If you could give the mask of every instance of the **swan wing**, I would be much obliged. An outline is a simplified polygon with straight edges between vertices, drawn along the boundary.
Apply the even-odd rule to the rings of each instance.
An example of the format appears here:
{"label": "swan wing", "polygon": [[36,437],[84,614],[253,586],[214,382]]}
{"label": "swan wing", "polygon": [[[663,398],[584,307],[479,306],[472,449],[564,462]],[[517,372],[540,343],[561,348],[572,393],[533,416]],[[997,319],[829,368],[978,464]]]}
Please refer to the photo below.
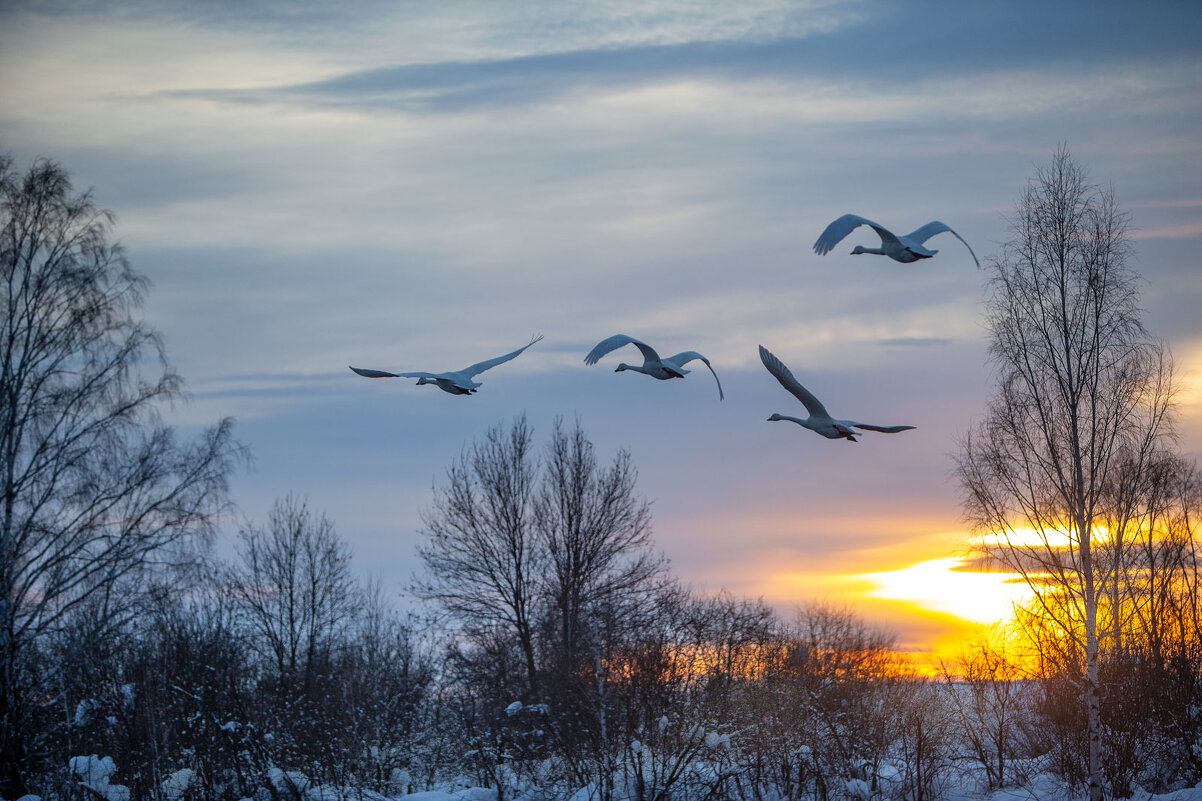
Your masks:
{"label": "swan wing", "polygon": [[845,214],[829,224],[813,245],[814,252],[820,255],[824,255],[829,252],[843,239],[856,228],[862,225],[871,226],[881,238],[883,244],[896,243],[901,244],[897,237],[890,231],[877,223],[854,214]]}
{"label": "swan wing", "polygon": [[904,238],[922,244],[935,235],[946,232],[951,233],[964,244],[969,251],[973,258],[975,263],[979,267],[979,261],[971,247],[958,233],[945,224],[939,221],[932,221],[922,226]]}
{"label": "swan wing", "polygon": [[438,374],[422,371],[417,371],[398,373],[369,369],[350,367],[350,369],[359,375],[369,378],[404,377],[436,379],[444,378],[449,374]]}
{"label": "swan wing", "polygon": [[760,344],[759,353],[763,364],[782,386],[797,398],[806,408],[812,417],[817,417],[830,419],[830,416],[821,402],[800,383],[777,357]]}
{"label": "swan wing", "polygon": [[850,422],[851,425],[857,428],[884,433],[898,433],[902,431],[915,429],[917,427],[909,425],[887,426],[881,426],[870,424],[855,422]]}
{"label": "swan wing", "polygon": [[378,370],[361,368],[350,366],[349,369],[361,376],[369,378],[401,377],[401,374]]}
{"label": "swan wing", "polygon": [[707,367],[713,375],[717,384],[719,390],[720,400],[724,400],[724,394],[719,380],[708,359],[696,351],[685,351],[663,360],[664,363],[669,363],[679,368],[691,361],[696,360],[702,361]]}
{"label": "swan wing", "polygon": [[584,360],[586,364],[591,365],[595,364],[604,356],[614,350],[627,344],[634,344],[642,353],[645,362],[660,362],[660,358],[657,352],[650,346],[645,343],[624,334],[616,334],[599,342],[587,355]]}
{"label": "swan wing", "polygon": [[457,372],[469,379],[480,373],[493,367],[513,359],[519,355],[525,350],[543,338],[541,334],[533,337],[528,344],[507,354],[474,364]]}

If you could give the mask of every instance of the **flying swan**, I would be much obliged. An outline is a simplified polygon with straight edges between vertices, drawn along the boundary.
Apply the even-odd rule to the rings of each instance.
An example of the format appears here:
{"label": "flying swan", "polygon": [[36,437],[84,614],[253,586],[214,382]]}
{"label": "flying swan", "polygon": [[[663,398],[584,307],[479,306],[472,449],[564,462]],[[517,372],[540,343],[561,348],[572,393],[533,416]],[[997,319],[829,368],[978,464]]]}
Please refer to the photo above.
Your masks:
{"label": "flying swan", "polygon": [[805,406],[810,416],[804,419],[773,413],[767,421],[777,421],[786,420],[794,422],[827,438],[833,439],[844,438],[852,442],[857,442],[856,436],[863,436],[856,428],[886,433],[895,433],[916,428],[914,426],[904,425],[887,427],[846,420],[833,419],[819,400],[801,385],[786,366],[774,355],[761,345],[759,349],[760,358],[767,369],[777,380]]}
{"label": "flying swan", "polygon": [[828,225],[812,247],[819,256],[829,252],[854,229],[862,225],[871,226],[881,237],[881,248],[867,248],[858,245],[851,251],[851,255],[866,254],[886,255],[899,262],[908,263],[931,257],[939,251],[923,246],[928,239],[943,232],[950,232],[967,247],[979,269],[979,262],[972,249],[962,237],[944,223],[937,221],[929,222],[908,235],[899,237],[879,224],[854,214],[845,214]]}
{"label": "flying swan", "polygon": [[707,358],[695,351],[686,351],[667,358],[661,358],[653,348],[645,343],[624,334],[617,334],[600,341],[588,354],[584,360],[587,365],[596,364],[602,357],[614,350],[628,344],[634,344],[642,353],[644,361],[641,366],[619,363],[614,372],[630,370],[645,374],[660,380],[675,378],[683,378],[689,371],[682,366],[693,360],[700,360],[709,368],[717,383],[720,399],[724,399],[721,383]]}
{"label": "flying swan", "polygon": [[481,383],[471,380],[478,374],[493,367],[513,359],[535,343],[543,339],[543,335],[537,335],[526,345],[505,355],[477,363],[458,371],[435,373],[417,371],[413,372],[395,373],[378,370],[349,367],[352,371],[361,376],[369,378],[410,377],[418,378],[416,385],[435,384],[444,391],[456,395],[468,395],[476,392]]}

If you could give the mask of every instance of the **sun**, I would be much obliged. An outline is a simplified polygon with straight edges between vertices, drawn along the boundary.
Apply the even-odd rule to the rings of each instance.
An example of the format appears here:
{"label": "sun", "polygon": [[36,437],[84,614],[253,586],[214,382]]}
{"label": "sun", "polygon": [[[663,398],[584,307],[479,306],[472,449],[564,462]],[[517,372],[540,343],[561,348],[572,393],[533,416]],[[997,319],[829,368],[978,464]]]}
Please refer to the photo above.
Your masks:
{"label": "sun", "polygon": [[873,586],[864,594],[876,598],[907,602],[922,609],[951,615],[973,623],[990,624],[1010,619],[1016,604],[1023,604],[1033,596],[1030,589],[1018,573],[965,570],[966,560],[958,557],[947,557],[917,563],[899,570],[862,574],[853,577]]}

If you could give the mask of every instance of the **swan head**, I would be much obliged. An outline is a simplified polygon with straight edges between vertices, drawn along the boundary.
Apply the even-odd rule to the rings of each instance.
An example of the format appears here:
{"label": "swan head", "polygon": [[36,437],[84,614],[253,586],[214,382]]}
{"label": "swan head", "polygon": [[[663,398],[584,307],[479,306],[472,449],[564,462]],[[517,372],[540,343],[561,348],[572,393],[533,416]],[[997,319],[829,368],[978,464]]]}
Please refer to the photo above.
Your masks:
{"label": "swan head", "polygon": [[779,413],[773,413],[766,421],[780,421],[784,419]]}
{"label": "swan head", "polygon": [[862,246],[857,244],[851,252],[851,255],[860,255],[869,252]]}
{"label": "swan head", "polygon": [[619,363],[614,372],[619,372],[631,369],[630,365],[623,363]]}

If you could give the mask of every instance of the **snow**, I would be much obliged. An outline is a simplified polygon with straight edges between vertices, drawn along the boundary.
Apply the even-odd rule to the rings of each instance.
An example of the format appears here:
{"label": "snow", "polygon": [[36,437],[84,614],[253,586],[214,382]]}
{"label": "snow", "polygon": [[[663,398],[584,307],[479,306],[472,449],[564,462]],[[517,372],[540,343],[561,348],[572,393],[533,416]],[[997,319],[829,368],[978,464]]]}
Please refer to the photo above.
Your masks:
{"label": "snow", "polygon": [[74,756],[69,761],[69,768],[73,774],[82,780],[108,783],[110,777],[116,773],[117,769],[115,764],[111,757],[100,758],[97,754],[88,756]]}
{"label": "snow", "polygon": [[76,727],[81,727],[87,724],[96,705],[95,701],[88,699],[84,699],[79,702],[76,707],[73,722]]}
{"label": "snow", "polygon": [[274,766],[268,772],[268,778],[274,788],[279,792],[290,793],[300,797],[310,786],[310,780],[302,773],[298,771],[286,771]]}
{"label": "snow", "polygon": [[[271,767],[265,776],[280,795],[293,801],[344,801],[351,797],[366,801],[497,801],[498,790],[466,786],[462,779],[439,789],[406,794],[411,785],[410,773],[397,767],[390,770],[388,796],[359,788],[314,785],[302,771]],[[1070,787],[1034,760],[1023,784],[985,792],[977,770],[956,771],[936,792],[941,801],[1086,801],[1084,788]],[[125,786],[110,783],[119,770],[112,757],[94,755],[74,756],[68,761],[70,772],[79,779],[80,785],[92,792],[83,801],[130,801],[130,790]],[[851,801],[870,801],[875,798],[899,797],[906,774],[904,763],[887,759],[877,765],[875,777],[842,778],[843,797]],[[504,794],[507,801],[545,801],[549,787],[529,772],[521,782],[515,772],[501,781],[509,787]],[[160,798],[164,801],[182,801],[198,784],[198,776],[193,769],[183,768],[172,773],[160,783]],[[1195,786],[1155,795],[1137,788],[1130,801],[1202,801],[1202,781]],[[694,725],[685,729],[684,740],[702,744],[711,751],[731,747],[731,736]],[[559,788],[558,792],[572,801],[595,801],[599,794],[597,785],[572,788]],[[615,801],[631,801],[637,796],[633,785],[628,784],[629,776],[614,775]],[[635,740],[629,744],[636,764],[644,767],[657,757],[646,743]],[[693,762],[689,771],[706,782],[720,775],[716,766],[703,760]],[[661,732],[671,728],[666,716],[656,721]],[[27,795],[17,801],[43,801],[39,796]],[[881,783],[875,796],[872,789],[875,782]],[[796,752],[809,752],[803,745]]]}
{"label": "snow", "polygon": [[392,768],[389,777],[389,788],[391,792],[397,795],[403,795],[408,789],[411,782],[411,778],[409,772],[403,768]]}
{"label": "snow", "polygon": [[862,801],[868,801],[871,797],[872,793],[870,785],[862,779],[848,779],[846,783],[847,790],[849,795]]}
{"label": "snow", "polygon": [[[266,776],[277,791],[298,801],[341,801],[353,797],[373,801],[497,801],[497,790],[459,785],[452,789],[430,790],[409,794],[410,775],[402,769],[392,769],[388,796],[333,786],[314,786],[303,772],[272,767]],[[940,797],[945,801],[1084,801],[1084,790],[1070,788],[1050,773],[1037,773],[1022,785],[983,792],[978,784],[978,777],[966,770],[944,787]],[[70,771],[102,801],[130,801],[130,790],[122,785],[109,784],[118,769],[112,758],[90,755],[72,757],[69,761]],[[185,767],[171,774],[160,785],[162,801],[180,801],[197,784],[197,773]],[[1202,781],[1197,786],[1160,794],[1137,790],[1130,801],[1202,801]],[[847,778],[843,782],[847,799],[868,801],[874,797],[871,783],[861,778]],[[730,735],[712,731],[704,733],[697,727],[689,731],[689,738],[695,741],[703,737],[705,746],[711,749],[730,747]],[[544,796],[526,787],[527,792],[507,790],[505,797],[511,801],[536,801]],[[885,763],[879,766],[878,778],[884,782],[895,781],[901,776],[896,765]],[[571,801],[590,801],[596,797],[597,787],[581,787],[571,794]],[[635,797],[631,787],[622,788],[622,781],[617,781],[615,799],[629,801]],[[636,740],[631,742],[630,749],[644,758],[652,756],[647,745]],[[26,795],[16,801],[43,801],[39,796]],[[669,728],[660,718],[661,730]]]}
{"label": "snow", "polygon": [[127,786],[110,784],[110,778],[118,771],[111,757],[101,758],[97,755],[71,757],[68,764],[72,773],[80,779],[80,784],[105,801],[129,801],[130,792]]}
{"label": "snow", "polygon": [[[1041,772],[1020,786],[1007,787],[984,793],[974,786],[971,776],[964,777],[959,784],[948,788],[943,797],[945,801],[1085,801],[1088,793],[1083,789],[1071,789],[1053,775]],[[1161,794],[1154,794],[1137,789],[1128,801],[1202,801],[1202,781],[1194,787],[1181,789]]]}
{"label": "snow", "polygon": [[164,779],[160,786],[162,796],[165,801],[178,801],[195,783],[196,775],[193,770],[185,768],[177,771]]}
{"label": "snow", "polygon": [[522,702],[516,701],[506,707],[505,712],[509,717],[513,717],[522,710],[524,706]]}
{"label": "snow", "polygon": [[345,798],[345,794],[334,788],[326,786],[318,786],[305,791],[303,795],[304,801],[341,801]]}
{"label": "snow", "polygon": [[[1168,793],[1147,796],[1148,801],[1202,801],[1202,782],[1199,782],[1195,787],[1183,789]],[[1133,797],[1133,801],[1142,801],[1141,794],[1137,792]]]}

